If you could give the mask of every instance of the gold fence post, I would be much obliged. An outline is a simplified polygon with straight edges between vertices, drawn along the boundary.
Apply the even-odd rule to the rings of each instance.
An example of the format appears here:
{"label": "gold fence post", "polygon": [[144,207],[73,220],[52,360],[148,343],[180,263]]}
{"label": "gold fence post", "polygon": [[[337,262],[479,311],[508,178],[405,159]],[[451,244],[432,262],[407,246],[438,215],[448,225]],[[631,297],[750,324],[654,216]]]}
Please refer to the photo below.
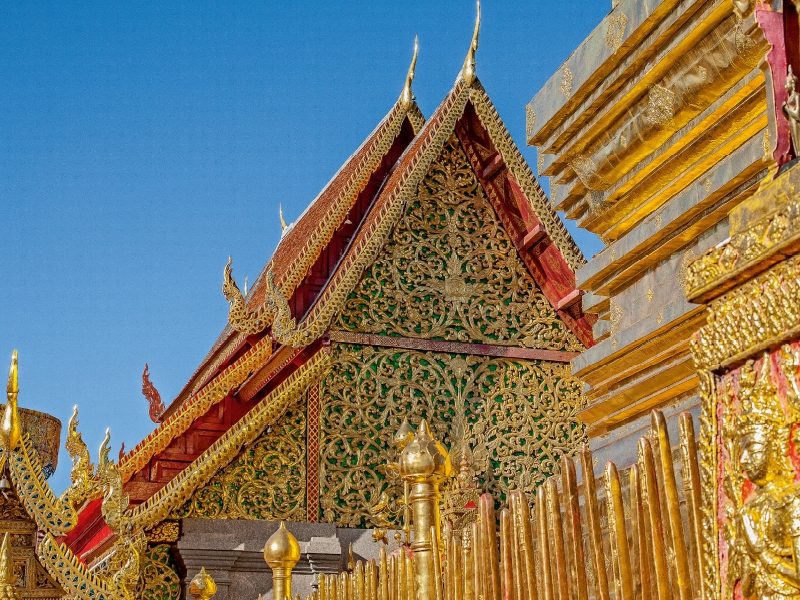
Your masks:
{"label": "gold fence post", "polygon": [[[434,592],[434,567],[433,552],[440,552],[441,547],[439,537],[439,485],[451,475],[452,469],[448,453],[441,444],[432,437],[427,421],[423,419],[413,439],[401,453],[398,463],[400,476],[410,485],[409,502],[412,514],[412,530],[415,536],[411,546],[414,553],[414,562],[413,569],[407,569],[406,575],[410,581],[413,571],[418,600],[433,600],[436,596]],[[431,531],[438,533],[436,537],[432,539]]]}
{"label": "gold fence post", "polygon": [[281,522],[279,529],[269,538],[264,549],[264,559],[273,571],[273,600],[291,600],[291,586],[292,570],[300,558],[300,549],[297,540],[285,527],[285,523]]}

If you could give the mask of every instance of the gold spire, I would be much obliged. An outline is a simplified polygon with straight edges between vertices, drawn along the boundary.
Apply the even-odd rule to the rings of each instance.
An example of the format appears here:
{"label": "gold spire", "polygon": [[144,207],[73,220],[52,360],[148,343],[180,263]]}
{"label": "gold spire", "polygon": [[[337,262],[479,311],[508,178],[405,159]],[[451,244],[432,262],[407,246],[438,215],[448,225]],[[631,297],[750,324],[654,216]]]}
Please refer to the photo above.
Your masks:
{"label": "gold spire", "polygon": [[282,210],[282,203],[280,203],[279,206],[279,216],[281,225],[281,229],[282,233],[287,229],[287,225],[284,218]]}
{"label": "gold spire", "polygon": [[469,86],[473,83],[476,77],[476,70],[475,53],[478,47],[478,40],[479,36],[481,12],[480,11],[480,0],[476,0],[477,6],[477,13],[475,27],[469,50],[461,70],[459,78],[464,80],[465,84]]}
{"label": "gold spire", "polygon": [[8,380],[7,391],[7,401],[0,431],[0,440],[9,452],[14,449],[22,436],[21,428],[17,408],[18,388],[18,351],[14,350],[12,356]]}
{"label": "gold spire", "polygon": [[0,600],[20,600],[20,595],[15,586],[15,579],[9,533],[5,533],[2,544],[0,548]]}
{"label": "gold spire", "polygon": [[415,68],[417,60],[419,47],[418,44],[418,36],[415,36],[414,51],[412,60],[408,70],[407,76],[403,90],[401,94],[400,102],[403,109],[408,110],[411,108],[415,100],[411,85],[415,75]]}

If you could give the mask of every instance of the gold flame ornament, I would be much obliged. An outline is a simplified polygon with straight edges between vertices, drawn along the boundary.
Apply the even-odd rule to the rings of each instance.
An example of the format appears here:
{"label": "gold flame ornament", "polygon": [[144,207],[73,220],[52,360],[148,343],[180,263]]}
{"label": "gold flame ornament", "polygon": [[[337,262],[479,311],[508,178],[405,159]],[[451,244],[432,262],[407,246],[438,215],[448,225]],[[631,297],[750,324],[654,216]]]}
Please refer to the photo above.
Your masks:
{"label": "gold flame ornament", "polygon": [[15,585],[15,581],[14,568],[11,550],[9,533],[5,533],[2,544],[0,548],[0,600],[20,600],[20,595]]}
{"label": "gold flame ornament", "polygon": [[14,449],[21,439],[22,433],[18,414],[17,403],[19,389],[18,382],[18,352],[14,349],[10,367],[7,388],[7,402],[0,431],[0,440],[8,452]]}
{"label": "gold flame ornament", "polygon": [[476,22],[470,46],[459,76],[465,83],[468,87],[476,80],[476,65],[475,54],[477,50],[479,36],[481,15],[480,4],[480,0],[476,1],[477,9]]}
{"label": "gold flame ornament", "polygon": [[415,36],[414,51],[412,61],[409,67],[404,87],[401,95],[400,102],[403,109],[410,110],[413,105],[415,98],[412,89],[412,84],[415,74],[415,69],[417,61],[419,47],[418,42],[418,36]]}

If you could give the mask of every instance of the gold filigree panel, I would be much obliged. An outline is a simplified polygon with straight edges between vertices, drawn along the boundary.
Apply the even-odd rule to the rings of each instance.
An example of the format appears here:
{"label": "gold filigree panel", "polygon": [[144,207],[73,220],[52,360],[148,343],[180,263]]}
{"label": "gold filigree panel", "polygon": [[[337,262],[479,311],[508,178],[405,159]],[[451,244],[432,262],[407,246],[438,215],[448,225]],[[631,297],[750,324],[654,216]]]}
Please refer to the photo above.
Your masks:
{"label": "gold filigree panel", "polygon": [[137,600],[179,600],[181,593],[181,575],[172,556],[168,545],[163,544],[152,547],[141,556],[140,577],[135,596]]}
{"label": "gold filigree panel", "polygon": [[454,134],[429,170],[389,240],[347,301],[333,328],[350,331],[408,337],[574,351],[583,350],[580,342],[563,324],[522,263],[512,242],[489,203],[457,138]]}
{"label": "gold filigree panel", "polygon": [[472,452],[471,462],[482,488],[503,503],[507,493],[518,488],[530,492],[554,471],[561,454],[573,454],[585,439],[583,427],[574,416],[583,405],[578,382],[571,378],[567,364],[374,347],[334,343],[331,348],[333,366],[322,384],[322,416],[320,481],[322,520],[344,526],[363,526],[371,523],[369,509],[389,487],[382,465],[393,458],[387,451],[392,445],[392,438],[406,416],[415,425],[427,417],[435,435],[449,449],[456,465],[464,449]]}
{"label": "gold filigree panel", "polygon": [[203,518],[306,521],[306,428],[305,395],[302,403],[292,408],[276,423],[265,431],[251,444],[242,450],[236,459],[214,476],[209,483],[195,493],[183,507],[172,514],[170,518],[199,517]]}

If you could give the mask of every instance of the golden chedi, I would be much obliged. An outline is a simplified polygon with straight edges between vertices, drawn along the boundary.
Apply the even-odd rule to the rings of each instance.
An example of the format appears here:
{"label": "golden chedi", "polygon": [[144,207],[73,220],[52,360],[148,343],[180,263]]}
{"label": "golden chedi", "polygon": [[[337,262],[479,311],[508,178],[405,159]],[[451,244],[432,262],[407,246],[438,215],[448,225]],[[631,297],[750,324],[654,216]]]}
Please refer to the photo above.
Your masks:
{"label": "golden chedi", "polygon": [[284,600],[291,597],[291,571],[300,559],[300,547],[294,535],[286,529],[285,523],[281,522],[279,529],[269,538],[264,549],[264,559],[273,571],[273,600]]}

